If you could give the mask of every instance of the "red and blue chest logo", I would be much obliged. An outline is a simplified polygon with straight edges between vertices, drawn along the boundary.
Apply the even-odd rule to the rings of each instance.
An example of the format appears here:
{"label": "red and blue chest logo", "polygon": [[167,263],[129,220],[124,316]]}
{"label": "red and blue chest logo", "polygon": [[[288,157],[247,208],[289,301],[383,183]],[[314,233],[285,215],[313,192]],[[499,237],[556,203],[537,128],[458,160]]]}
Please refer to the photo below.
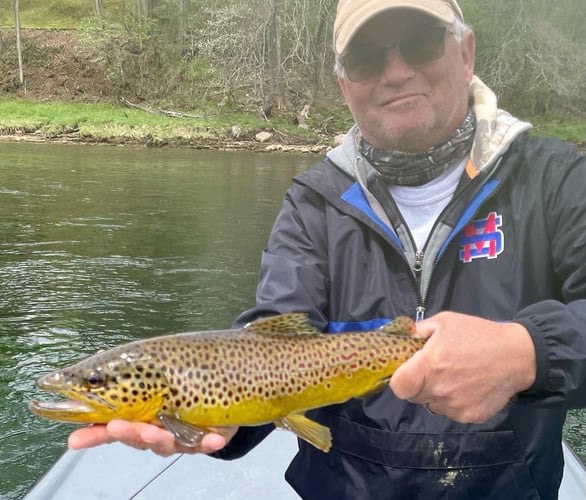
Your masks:
{"label": "red and blue chest logo", "polygon": [[459,258],[462,263],[469,263],[476,259],[495,259],[504,251],[504,234],[500,229],[502,225],[502,216],[492,211],[486,218],[478,220],[472,221],[468,223],[464,230],[460,245]]}

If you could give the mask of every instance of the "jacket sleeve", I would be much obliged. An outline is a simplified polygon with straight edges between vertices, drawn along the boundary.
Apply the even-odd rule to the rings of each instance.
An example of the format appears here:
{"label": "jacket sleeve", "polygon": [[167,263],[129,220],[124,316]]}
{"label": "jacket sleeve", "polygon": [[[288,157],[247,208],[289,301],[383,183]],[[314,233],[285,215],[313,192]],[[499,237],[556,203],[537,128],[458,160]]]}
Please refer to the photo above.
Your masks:
{"label": "jacket sleeve", "polygon": [[520,311],[514,320],[526,326],[531,335],[535,346],[537,358],[537,377],[533,387],[521,395],[520,402],[539,402],[546,405],[564,405],[568,407],[586,407],[586,158],[581,156],[568,145],[563,146],[558,142],[549,141],[539,152],[539,161],[545,161],[544,175],[543,208],[547,222],[548,236],[551,246],[551,256],[554,270],[560,281],[559,299],[536,303]]}
{"label": "jacket sleeve", "polygon": [[[290,312],[303,312],[308,314],[309,321],[319,329],[324,330],[327,323],[325,312],[328,295],[329,281],[327,273],[326,231],[324,221],[324,200],[311,191],[295,184],[286,195],[280,212],[272,229],[268,244],[262,255],[259,280],[256,295],[256,306],[240,315],[233,326],[238,328],[249,322],[263,317]],[[211,456],[229,460],[241,457],[262,441],[274,428],[273,424],[256,427],[242,427],[224,449]]]}
{"label": "jacket sleeve", "polygon": [[328,303],[329,289],[327,246],[327,231],[325,221],[325,202],[321,197],[309,189],[295,184],[286,195],[280,212],[272,229],[267,247],[262,254],[259,280],[256,293],[256,306],[242,314],[234,323],[234,327],[240,327],[246,323],[262,317],[278,314],[293,312],[307,313],[310,322],[320,330],[324,330],[327,324],[325,311]]}

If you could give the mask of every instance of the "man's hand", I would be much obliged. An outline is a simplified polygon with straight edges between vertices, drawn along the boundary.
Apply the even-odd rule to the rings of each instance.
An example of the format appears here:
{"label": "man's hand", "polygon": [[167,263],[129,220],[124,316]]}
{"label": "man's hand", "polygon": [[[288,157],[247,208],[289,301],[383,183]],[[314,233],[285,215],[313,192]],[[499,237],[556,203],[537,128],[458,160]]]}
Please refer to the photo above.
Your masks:
{"label": "man's hand", "polygon": [[414,403],[425,404],[431,412],[443,415],[462,423],[482,423],[496,414],[518,393],[529,388],[535,382],[536,372],[535,348],[528,331],[521,324],[495,322],[472,316],[449,312],[444,312],[417,323],[417,335],[429,339],[423,349],[417,353],[397,370],[391,379],[390,386],[396,396]]}
{"label": "man's hand", "polygon": [[184,446],[177,442],[172,435],[165,429],[151,424],[136,422],[129,422],[121,420],[114,420],[105,425],[94,425],[76,430],[69,436],[68,443],[70,448],[75,449],[87,448],[118,441],[138,449],[149,449],[160,456],[167,456],[177,453],[211,453],[223,448],[236,433],[239,427],[224,427],[216,429],[218,433],[208,433],[203,436],[201,444],[193,447]]}

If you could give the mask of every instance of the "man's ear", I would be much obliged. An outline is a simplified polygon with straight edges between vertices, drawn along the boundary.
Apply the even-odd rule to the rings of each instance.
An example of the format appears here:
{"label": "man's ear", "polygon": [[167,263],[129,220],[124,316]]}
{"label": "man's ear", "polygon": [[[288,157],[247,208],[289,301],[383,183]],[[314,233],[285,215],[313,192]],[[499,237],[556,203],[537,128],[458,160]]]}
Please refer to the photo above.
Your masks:
{"label": "man's ear", "polygon": [[345,102],[347,105],[348,101],[347,96],[348,90],[347,86],[348,84],[345,78],[341,76],[338,76],[338,82]]}
{"label": "man's ear", "polygon": [[473,30],[468,30],[463,34],[463,38],[461,44],[461,48],[462,56],[465,67],[466,78],[468,85],[470,84],[474,75],[475,59],[475,36]]}

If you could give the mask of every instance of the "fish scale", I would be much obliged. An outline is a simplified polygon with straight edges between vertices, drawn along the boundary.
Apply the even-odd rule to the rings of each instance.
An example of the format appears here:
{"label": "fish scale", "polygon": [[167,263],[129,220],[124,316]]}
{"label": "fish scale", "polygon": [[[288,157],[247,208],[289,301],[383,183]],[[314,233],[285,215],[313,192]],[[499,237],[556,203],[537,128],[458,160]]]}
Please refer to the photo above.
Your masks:
{"label": "fish scale", "polygon": [[414,323],[408,318],[401,317],[377,330],[324,335],[308,323],[305,314],[290,313],[255,321],[241,329],[178,334],[137,341],[99,353],[76,364],[42,377],[37,384],[43,389],[61,394],[71,400],[56,403],[32,401],[29,406],[37,415],[61,421],[104,423],[114,418],[163,424],[184,444],[197,444],[203,434],[211,428],[235,425],[258,425],[271,422],[290,430],[326,452],[332,444],[328,428],[306,418],[303,413],[309,409],[343,402],[353,397],[364,397],[385,387],[394,371],[424,345],[424,340],[413,337]]}

